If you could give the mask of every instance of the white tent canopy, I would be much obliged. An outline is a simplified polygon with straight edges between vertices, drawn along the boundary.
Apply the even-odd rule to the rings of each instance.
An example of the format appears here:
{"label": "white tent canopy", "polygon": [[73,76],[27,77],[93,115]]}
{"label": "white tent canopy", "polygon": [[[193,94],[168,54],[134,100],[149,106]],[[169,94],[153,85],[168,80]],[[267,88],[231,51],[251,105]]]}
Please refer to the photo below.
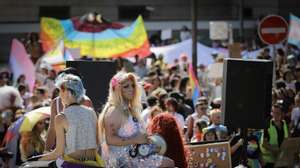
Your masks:
{"label": "white tent canopy", "polygon": [[[181,55],[181,54],[185,54],[187,55],[189,60],[191,61],[192,59],[192,40],[190,39],[182,42],[166,46],[160,47],[153,47],[152,46],[151,51],[157,55],[163,55],[164,57],[164,61],[169,64],[171,64],[175,62],[173,61]],[[213,59],[211,55],[213,52],[217,52],[222,53],[226,58],[228,55],[228,51],[225,49],[216,49],[208,47],[200,43],[197,43],[197,65],[201,64],[208,65],[212,63],[213,63]]]}

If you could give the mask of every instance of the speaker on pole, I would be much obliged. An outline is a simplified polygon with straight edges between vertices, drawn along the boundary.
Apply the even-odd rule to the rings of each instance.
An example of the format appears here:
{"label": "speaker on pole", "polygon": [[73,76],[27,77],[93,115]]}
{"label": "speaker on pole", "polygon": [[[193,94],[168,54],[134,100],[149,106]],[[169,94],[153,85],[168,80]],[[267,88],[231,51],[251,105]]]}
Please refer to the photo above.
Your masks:
{"label": "speaker on pole", "polygon": [[272,76],[273,62],[266,60],[253,60],[231,59],[225,59],[224,66],[223,76],[222,105],[222,117],[224,124],[230,128],[254,128],[258,129],[265,128],[267,124],[268,118],[270,114],[271,109],[272,89]]}

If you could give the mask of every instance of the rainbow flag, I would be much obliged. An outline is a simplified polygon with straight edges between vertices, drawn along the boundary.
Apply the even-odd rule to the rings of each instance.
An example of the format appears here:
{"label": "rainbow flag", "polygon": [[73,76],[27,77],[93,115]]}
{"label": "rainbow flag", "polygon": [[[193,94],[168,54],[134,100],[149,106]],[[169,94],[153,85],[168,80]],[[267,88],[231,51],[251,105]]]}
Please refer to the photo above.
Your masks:
{"label": "rainbow flag", "polygon": [[189,75],[189,81],[191,82],[189,82],[192,89],[192,100],[194,105],[196,104],[197,100],[200,95],[200,92],[199,83],[196,76],[195,75],[192,64],[190,62],[188,71]]}
{"label": "rainbow flag", "polygon": [[145,57],[150,55],[150,47],[148,39],[143,20],[141,16],[139,16],[134,23],[133,22],[130,26],[119,29],[115,29],[109,28],[100,32],[84,32],[76,30],[71,19],[65,20],[59,20],[51,18],[42,18],[41,23],[41,34],[40,34],[44,51],[49,51],[54,48],[58,44],[60,40],[63,40],[65,47],[70,48],[80,48],[80,56],[91,56],[97,58],[105,58],[122,57],[126,57],[138,55],[140,57]]}

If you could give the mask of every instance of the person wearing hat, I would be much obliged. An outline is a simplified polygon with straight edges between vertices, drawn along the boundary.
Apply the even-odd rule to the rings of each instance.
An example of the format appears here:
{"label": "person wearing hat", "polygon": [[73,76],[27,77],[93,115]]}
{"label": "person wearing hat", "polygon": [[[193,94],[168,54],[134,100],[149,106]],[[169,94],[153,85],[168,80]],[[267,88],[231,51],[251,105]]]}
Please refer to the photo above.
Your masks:
{"label": "person wearing hat", "polygon": [[200,119],[204,119],[208,124],[210,121],[209,117],[207,115],[207,110],[208,108],[207,103],[207,99],[201,98],[200,96],[199,102],[198,100],[195,106],[195,112],[187,117],[186,122],[187,127],[187,131],[185,137],[186,137],[186,141],[189,142],[191,138],[195,135],[196,129],[194,128],[198,128],[196,126],[196,121]]}
{"label": "person wearing hat", "polygon": [[152,96],[156,97],[158,99],[159,107],[164,111],[166,111],[165,101],[168,97],[168,95],[166,91],[167,90],[165,90],[161,88],[158,88],[152,92],[151,95]]}
{"label": "person wearing hat", "polygon": [[45,119],[43,120],[41,120],[36,123],[31,131],[21,132],[20,137],[20,146],[19,144],[21,159],[22,161],[26,162],[27,159],[31,157],[43,154],[45,145],[45,143],[42,137],[42,134],[46,127],[45,126]]}

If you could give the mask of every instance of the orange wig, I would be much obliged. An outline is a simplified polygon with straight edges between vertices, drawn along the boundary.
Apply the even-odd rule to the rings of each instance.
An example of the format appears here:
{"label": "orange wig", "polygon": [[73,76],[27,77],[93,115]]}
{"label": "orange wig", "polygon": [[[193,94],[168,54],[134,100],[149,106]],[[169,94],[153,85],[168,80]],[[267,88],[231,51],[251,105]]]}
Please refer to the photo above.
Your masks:
{"label": "orange wig", "polygon": [[166,142],[167,146],[167,150],[165,154],[168,157],[174,161],[176,167],[185,168],[189,167],[188,166],[187,159],[187,151],[184,146],[182,135],[175,119],[173,116],[167,113],[163,113],[155,116],[152,120],[148,128],[148,132],[151,134],[158,134],[163,137]]}

